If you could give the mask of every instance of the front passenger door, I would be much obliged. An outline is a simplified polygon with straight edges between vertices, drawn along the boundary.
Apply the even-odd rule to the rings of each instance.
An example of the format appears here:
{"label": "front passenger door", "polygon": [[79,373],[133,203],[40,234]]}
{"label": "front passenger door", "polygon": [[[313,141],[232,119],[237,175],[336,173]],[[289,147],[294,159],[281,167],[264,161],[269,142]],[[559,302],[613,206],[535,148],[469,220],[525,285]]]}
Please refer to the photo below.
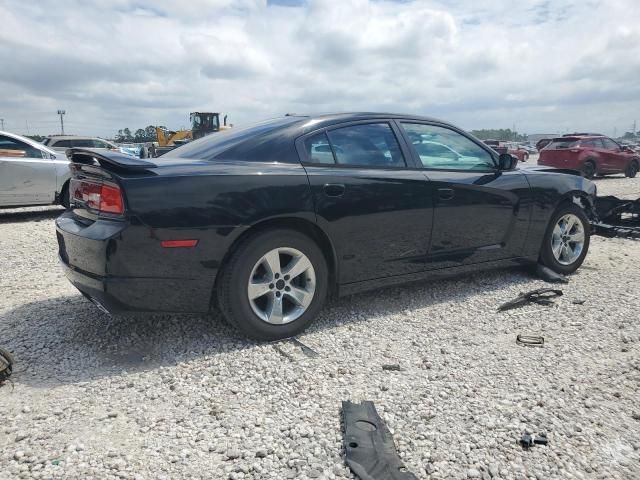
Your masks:
{"label": "front passenger door", "polygon": [[487,148],[460,132],[447,127],[433,124],[403,121],[399,123],[408,143],[412,147],[416,162],[422,166],[434,205],[433,229],[429,254],[429,268],[444,268],[516,257],[522,254],[530,216],[530,188],[525,176],[519,170],[501,171],[496,168],[496,161]]}

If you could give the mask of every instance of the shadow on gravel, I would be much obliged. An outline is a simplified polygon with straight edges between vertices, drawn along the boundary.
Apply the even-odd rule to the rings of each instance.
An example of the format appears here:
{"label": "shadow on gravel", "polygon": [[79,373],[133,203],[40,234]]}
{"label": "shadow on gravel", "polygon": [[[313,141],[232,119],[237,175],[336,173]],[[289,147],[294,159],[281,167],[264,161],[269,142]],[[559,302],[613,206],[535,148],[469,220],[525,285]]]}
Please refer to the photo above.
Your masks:
{"label": "shadow on gravel", "polygon": [[[26,304],[0,314],[0,343],[15,353],[16,365],[13,380],[36,387],[49,387],[58,384],[71,384],[129,372],[151,370],[207,356],[212,356],[245,349],[263,348],[264,344],[243,338],[239,332],[225,323],[219,316],[155,315],[132,317],[110,317],[102,313],[81,295],[61,297]],[[447,302],[461,303],[471,296],[501,288],[530,282],[532,277],[520,270],[499,270],[471,275],[462,278],[424,282],[342,298],[327,305],[316,322],[310,327],[309,332],[331,329],[341,325],[365,322],[372,316],[387,315]]]}
{"label": "shadow on gravel", "polygon": [[61,207],[52,207],[45,210],[13,209],[4,210],[0,209],[0,224],[47,220],[55,218],[62,214],[65,210]]}

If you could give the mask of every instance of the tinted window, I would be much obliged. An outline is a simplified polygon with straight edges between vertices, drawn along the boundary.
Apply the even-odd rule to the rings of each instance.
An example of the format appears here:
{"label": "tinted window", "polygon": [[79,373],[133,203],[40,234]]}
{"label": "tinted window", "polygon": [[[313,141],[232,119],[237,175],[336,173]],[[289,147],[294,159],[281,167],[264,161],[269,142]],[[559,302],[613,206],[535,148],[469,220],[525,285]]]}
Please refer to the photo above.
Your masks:
{"label": "tinted window", "polygon": [[52,146],[58,148],[68,148],[72,147],[72,143],[71,140],[59,140],[53,142]]}
{"label": "tinted window", "polygon": [[392,167],[402,167],[406,165],[396,138],[389,124],[385,123],[357,125],[332,130],[327,133],[334,151],[337,163],[342,165],[359,166]]}
{"label": "tinted window", "polygon": [[601,140],[604,144],[604,148],[608,150],[619,150],[619,145],[615,142],[610,139],[606,138],[602,138]]}
{"label": "tinted window", "polygon": [[[34,158],[43,158],[42,152],[38,149],[31,146],[30,145],[7,136],[0,136],[0,150],[11,151],[15,151],[15,156],[21,157]],[[2,156],[8,156],[7,154]]]}
{"label": "tinted window", "polygon": [[335,162],[331,147],[328,140],[327,134],[323,132],[309,137],[305,141],[305,147],[308,157],[313,163],[334,164]]}
{"label": "tinted window", "polygon": [[[183,158],[212,159],[221,153],[246,141],[298,122],[302,121],[303,117],[297,117],[291,116],[270,120],[245,127],[237,127],[213,133],[197,140],[190,142],[163,155],[163,157],[170,158],[178,157]],[[290,142],[292,149],[294,142],[292,138]]]}
{"label": "tinted window", "polygon": [[73,148],[74,147],[88,148],[92,148],[94,147],[94,143],[92,140],[88,139],[76,139],[72,141]]}
{"label": "tinted window", "polygon": [[106,149],[111,148],[111,145],[104,141],[93,139],[95,140],[91,140],[91,143],[94,148],[104,148]]}
{"label": "tinted window", "polygon": [[579,145],[580,141],[573,139],[558,139],[554,140],[544,148],[548,150],[553,150],[566,149],[575,147]]}
{"label": "tinted window", "polygon": [[495,164],[491,155],[485,149],[466,137],[450,129],[431,125],[407,123],[401,123],[423,165],[426,168],[465,170],[484,170],[494,168]]}

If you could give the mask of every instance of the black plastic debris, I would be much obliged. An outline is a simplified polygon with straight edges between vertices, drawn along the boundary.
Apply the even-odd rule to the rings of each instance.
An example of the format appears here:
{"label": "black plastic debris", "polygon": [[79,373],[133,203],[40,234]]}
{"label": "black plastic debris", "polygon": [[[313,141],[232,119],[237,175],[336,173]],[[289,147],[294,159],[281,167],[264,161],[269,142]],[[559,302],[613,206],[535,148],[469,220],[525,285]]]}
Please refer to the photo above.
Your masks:
{"label": "black plastic debris", "polygon": [[0,347],[0,385],[5,381],[9,379],[13,371],[14,358],[10,352]]}
{"label": "black plastic debris", "polygon": [[582,305],[587,301],[584,299],[575,299],[571,301],[573,302],[572,303],[576,305]]}
{"label": "black plastic debris", "polygon": [[524,335],[518,334],[516,338],[516,343],[520,345],[527,346],[533,346],[540,347],[544,346],[544,337],[540,336],[536,336]]}
{"label": "black plastic debris", "polygon": [[548,441],[547,437],[545,433],[541,433],[537,435],[530,434],[527,432],[525,432],[519,441],[520,445],[525,449],[527,449],[536,445],[547,445]]}
{"label": "black plastic debris", "polygon": [[382,370],[389,371],[401,371],[402,369],[400,365],[398,364],[383,364],[382,366]]}
{"label": "black plastic debris", "polygon": [[362,480],[417,480],[416,476],[408,471],[397,454],[393,438],[387,426],[377,413],[373,402],[367,401],[357,404],[347,401],[342,401],[342,413],[345,431],[344,439],[345,443],[346,461],[353,473]]}
{"label": "black plastic debris", "polygon": [[568,283],[569,281],[566,276],[560,274],[541,264],[537,264],[536,269],[536,275],[541,279],[547,282],[552,283]]}
{"label": "black plastic debris", "polygon": [[498,311],[504,311],[520,307],[532,303],[540,305],[549,306],[554,304],[553,299],[563,295],[562,290],[546,288],[542,288],[526,292],[522,292],[518,297],[503,304],[498,307]]}

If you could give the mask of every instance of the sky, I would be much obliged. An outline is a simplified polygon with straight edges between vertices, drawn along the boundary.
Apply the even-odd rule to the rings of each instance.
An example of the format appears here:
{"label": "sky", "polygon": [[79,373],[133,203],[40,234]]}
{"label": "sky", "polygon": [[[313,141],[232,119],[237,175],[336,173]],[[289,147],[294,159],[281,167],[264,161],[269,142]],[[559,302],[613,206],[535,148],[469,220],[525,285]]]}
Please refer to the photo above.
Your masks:
{"label": "sky", "polygon": [[428,115],[447,120],[467,130],[486,128],[514,128],[522,133],[560,133],[586,130],[618,135],[631,130],[635,119],[640,130],[640,0],[508,0],[192,0],[185,2],[162,0],[82,0],[48,1],[0,0],[0,115],[7,130],[17,133],[59,134],[58,109],[65,109],[65,133],[111,137],[120,129],[164,125],[173,130],[189,126],[189,111],[212,111],[227,114],[230,122],[238,126],[291,113],[306,114],[349,111],[382,111]]}

